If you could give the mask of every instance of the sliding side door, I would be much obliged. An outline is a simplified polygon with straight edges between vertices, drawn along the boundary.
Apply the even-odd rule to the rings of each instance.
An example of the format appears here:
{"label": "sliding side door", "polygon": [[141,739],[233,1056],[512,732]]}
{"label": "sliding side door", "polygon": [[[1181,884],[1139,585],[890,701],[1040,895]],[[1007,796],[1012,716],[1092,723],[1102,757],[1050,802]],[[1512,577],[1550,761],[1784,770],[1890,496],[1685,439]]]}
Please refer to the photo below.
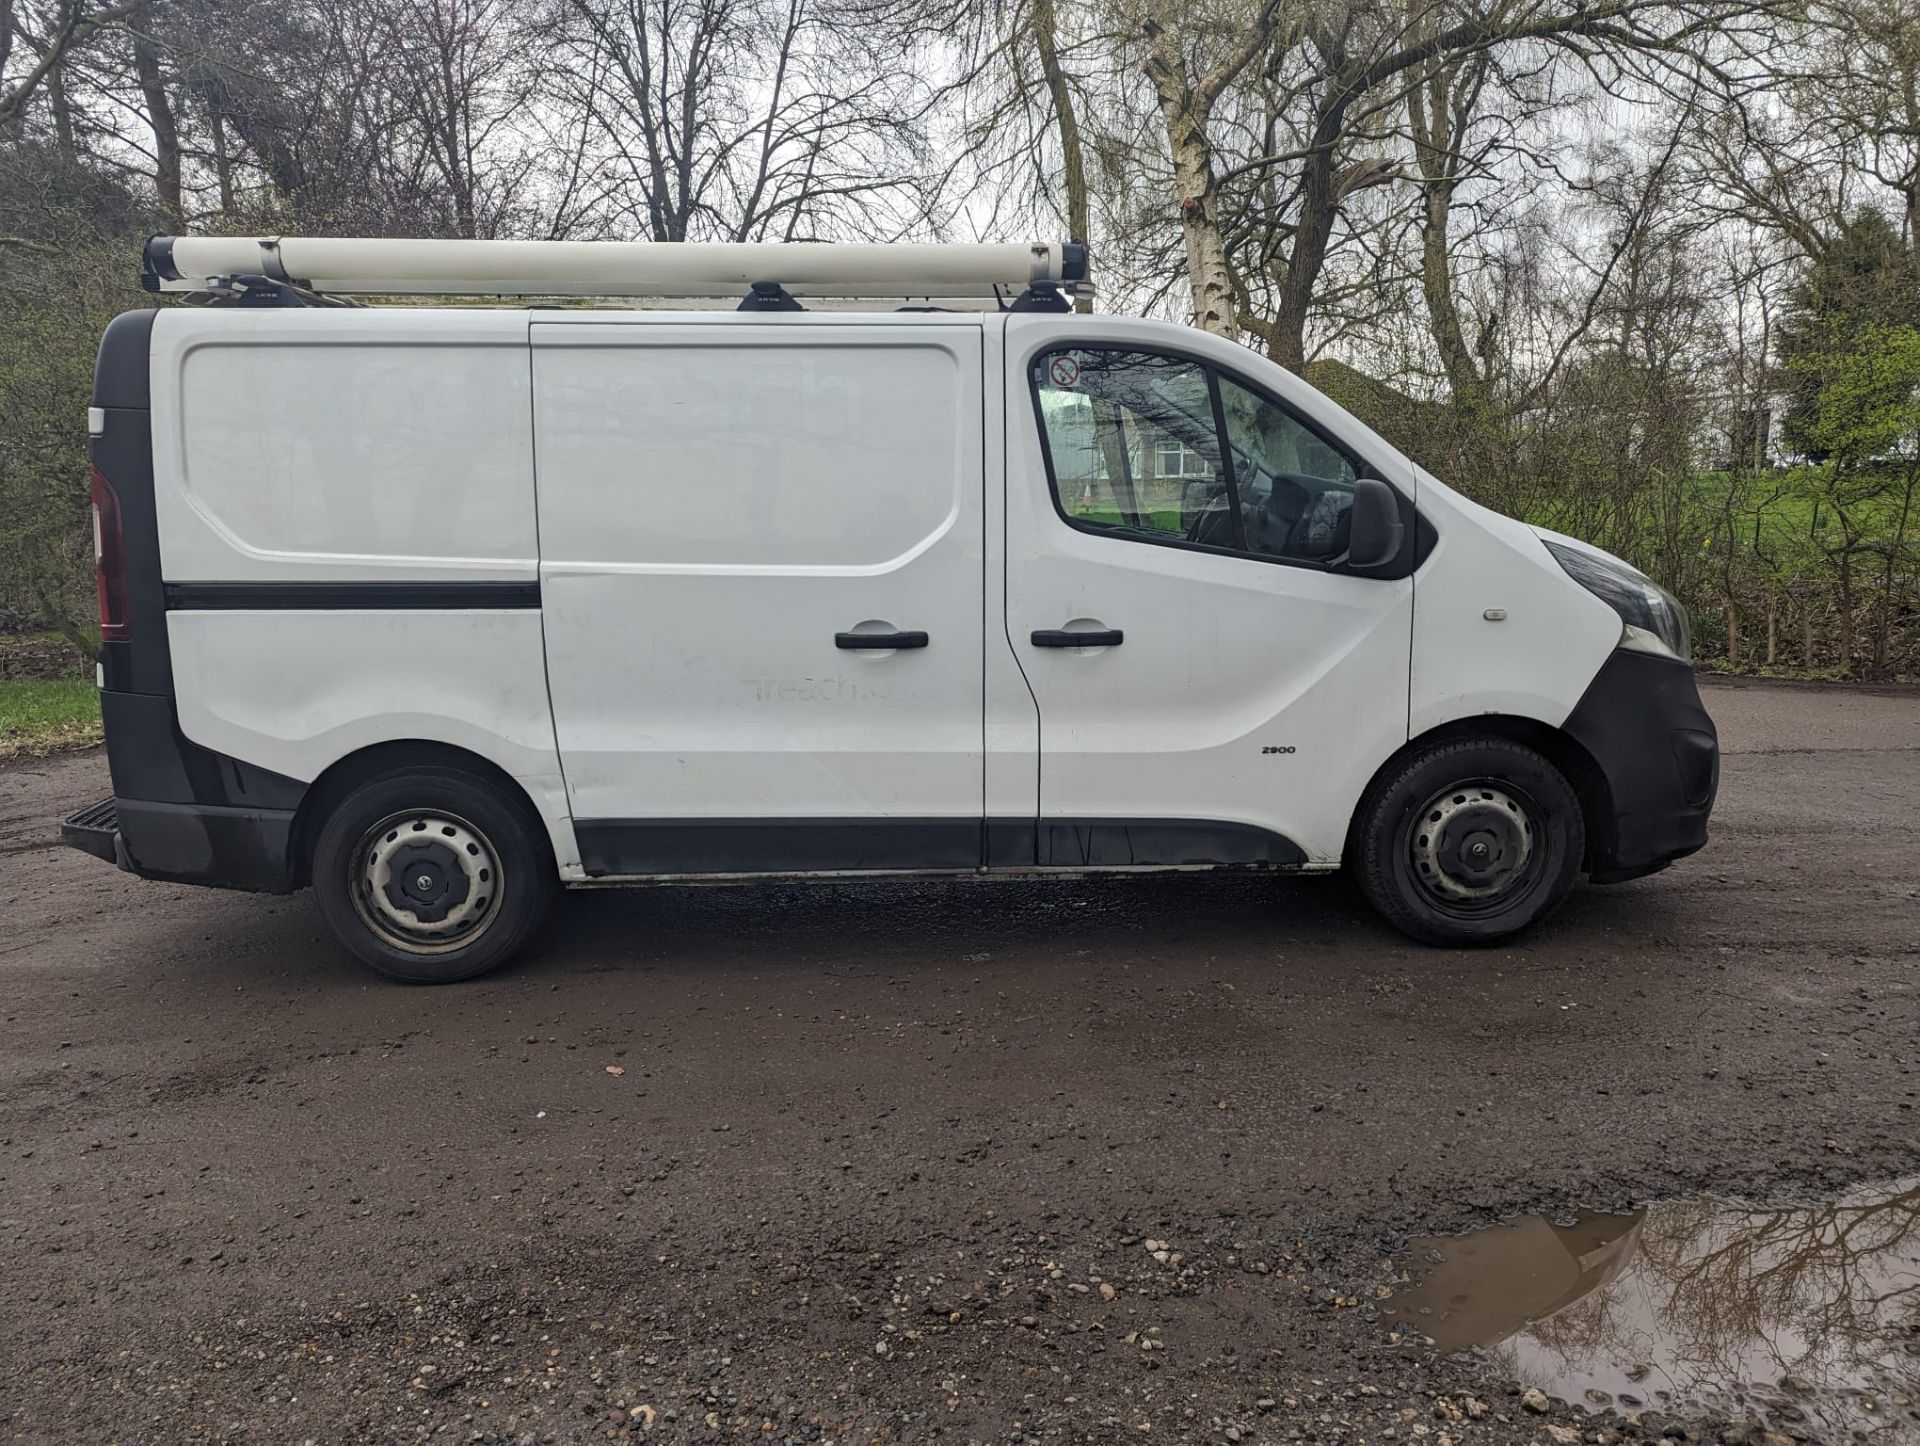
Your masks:
{"label": "sliding side door", "polygon": [[584,867],[589,875],[972,867],[979,865],[983,783],[981,331],[974,319],[761,320],[720,316],[709,322],[546,320],[532,325],[542,596],[555,726]]}

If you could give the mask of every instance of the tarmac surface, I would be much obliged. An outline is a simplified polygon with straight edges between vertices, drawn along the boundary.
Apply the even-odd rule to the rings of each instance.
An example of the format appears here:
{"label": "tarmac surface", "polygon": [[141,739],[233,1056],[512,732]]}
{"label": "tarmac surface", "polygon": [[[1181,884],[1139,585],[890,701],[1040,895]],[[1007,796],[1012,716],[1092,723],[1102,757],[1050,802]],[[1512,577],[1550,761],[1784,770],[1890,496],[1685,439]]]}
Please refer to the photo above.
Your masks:
{"label": "tarmac surface", "polygon": [[[1511,1441],[1640,1438],[1669,1428],[1706,1440],[1817,1439],[1815,1428],[1600,1414],[1529,1397],[1491,1361],[1392,1328],[1406,1242],[1528,1211],[1616,1210],[1703,1192],[1785,1204],[1920,1170],[1920,691],[1719,683],[1704,690],[1727,752],[1709,847],[1653,879],[1579,891],[1545,927],[1499,951],[1435,952],[1390,934],[1345,881],[1196,875],[1083,882],[841,884],[569,894],[528,956],[494,977],[438,990],[387,984],[329,945],[310,897],[262,898],[137,881],[53,841],[58,818],[108,792],[98,751],[0,767],[0,1440],[580,1440]],[[1889,1441],[1920,1436],[1912,1406],[1881,1400],[1864,1428]]]}

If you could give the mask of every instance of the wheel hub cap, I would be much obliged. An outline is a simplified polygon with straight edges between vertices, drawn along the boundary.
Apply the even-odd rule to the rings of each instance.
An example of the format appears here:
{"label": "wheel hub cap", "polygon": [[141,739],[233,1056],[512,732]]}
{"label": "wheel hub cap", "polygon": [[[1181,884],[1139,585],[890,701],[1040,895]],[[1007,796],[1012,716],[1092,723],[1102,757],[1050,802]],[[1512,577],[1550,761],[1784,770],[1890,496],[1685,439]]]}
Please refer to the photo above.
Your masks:
{"label": "wheel hub cap", "polygon": [[450,814],[415,813],[391,816],[364,834],[355,896],[364,919],[392,943],[414,952],[435,952],[463,945],[483,931],[493,917],[500,887],[499,867],[489,841],[471,823]]}
{"label": "wheel hub cap", "polygon": [[390,855],[385,895],[393,910],[411,914],[419,923],[438,923],[470,896],[474,880],[464,871],[454,850],[443,842],[403,843]]}
{"label": "wheel hub cap", "polygon": [[1443,900],[1456,903],[1487,903],[1502,897],[1526,877],[1535,846],[1534,827],[1526,808],[1510,792],[1489,783],[1455,786],[1436,795],[1422,809],[1410,833],[1410,854],[1414,874],[1425,888]]}

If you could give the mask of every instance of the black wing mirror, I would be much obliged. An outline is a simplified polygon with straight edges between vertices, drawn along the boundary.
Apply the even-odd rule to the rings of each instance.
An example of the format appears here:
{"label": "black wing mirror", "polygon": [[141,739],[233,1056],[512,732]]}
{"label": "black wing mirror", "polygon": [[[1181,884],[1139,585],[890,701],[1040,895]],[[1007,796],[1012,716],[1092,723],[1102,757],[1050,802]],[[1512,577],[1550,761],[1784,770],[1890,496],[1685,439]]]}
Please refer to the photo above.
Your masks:
{"label": "black wing mirror", "polygon": [[1405,526],[1401,518],[1400,497],[1388,484],[1377,479],[1363,478],[1355,482],[1351,513],[1350,541],[1346,562],[1349,567],[1363,569],[1378,567],[1390,562],[1399,554],[1404,540]]}

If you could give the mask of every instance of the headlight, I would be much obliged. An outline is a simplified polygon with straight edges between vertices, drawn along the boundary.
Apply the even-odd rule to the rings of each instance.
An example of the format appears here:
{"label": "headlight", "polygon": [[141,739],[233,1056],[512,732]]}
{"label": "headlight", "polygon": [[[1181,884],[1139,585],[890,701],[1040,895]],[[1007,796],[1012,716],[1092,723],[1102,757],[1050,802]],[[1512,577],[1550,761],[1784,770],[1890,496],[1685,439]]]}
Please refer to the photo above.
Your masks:
{"label": "headlight", "polygon": [[1624,562],[1546,541],[1545,546],[1571,578],[1613,608],[1625,624],[1620,647],[1669,655],[1684,661],[1690,659],[1690,624],[1682,603]]}

